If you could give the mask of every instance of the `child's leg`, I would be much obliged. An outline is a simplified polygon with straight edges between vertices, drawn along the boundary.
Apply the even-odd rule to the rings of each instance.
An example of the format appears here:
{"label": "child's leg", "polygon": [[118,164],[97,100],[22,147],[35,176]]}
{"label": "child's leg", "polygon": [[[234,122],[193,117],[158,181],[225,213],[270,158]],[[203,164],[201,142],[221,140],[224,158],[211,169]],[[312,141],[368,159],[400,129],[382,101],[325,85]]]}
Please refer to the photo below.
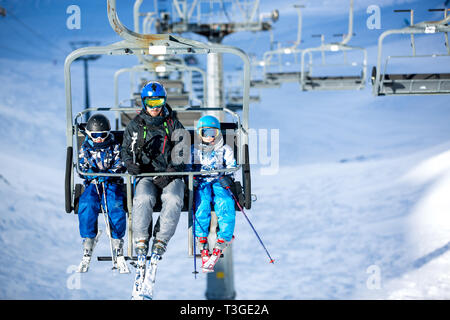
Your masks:
{"label": "child's leg", "polygon": [[100,204],[99,197],[94,184],[89,184],[86,188],[82,195],[80,196],[79,203],[78,215],[80,236],[83,238],[93,238],[97,235],[98,227],[97,221],[100,208]]}
{"label": "child's leg", "polygon": [[195,212],[195,233],[196,237],[207,237],[209,233],[209,229],[211,218],[211,202],[212,198],[211,193],[211,183],[204,182],[199,184],[195,191],[195,204],[194,208]]}
{"label": "child's leg", "polygon": [[218,182],[214,182],[212,186],[214,194],[214,209],[216,213],[218,220],[219,230],[217,234],[217,239],[222,239],[226,241],[231,241],[234,232],[235,224],[235,203],[228,190],[224,189]]}
{"label": "child's leg", "polygon": [[110,223],[111,231],[112,238],[116,239],[120,239],[124,237],[126,229],[126,214],[123,208],[123,202],[124,196],[122,186],[118,184],[105,184],[106,189],[107,205]]}

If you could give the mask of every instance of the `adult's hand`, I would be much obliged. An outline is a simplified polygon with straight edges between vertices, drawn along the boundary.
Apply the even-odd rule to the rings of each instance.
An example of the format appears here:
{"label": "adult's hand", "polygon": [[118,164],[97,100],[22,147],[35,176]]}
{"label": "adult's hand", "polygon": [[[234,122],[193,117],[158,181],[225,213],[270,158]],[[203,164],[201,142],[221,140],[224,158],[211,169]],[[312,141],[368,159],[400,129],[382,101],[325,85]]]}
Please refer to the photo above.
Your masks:
{"label": "adult's hand", "polygon": [[141,173],[142,171],[139,164],[134,163],[130,161],[125,164],[129,173],[132,175],[137,175]]}

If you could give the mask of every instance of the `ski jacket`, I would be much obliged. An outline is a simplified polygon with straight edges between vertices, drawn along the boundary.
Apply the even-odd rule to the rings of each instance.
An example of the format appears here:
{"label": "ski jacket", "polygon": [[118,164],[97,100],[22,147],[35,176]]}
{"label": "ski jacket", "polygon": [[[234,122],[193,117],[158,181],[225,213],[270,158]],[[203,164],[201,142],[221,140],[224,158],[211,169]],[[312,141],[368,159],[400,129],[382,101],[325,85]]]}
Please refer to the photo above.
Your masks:
{"label": "ski jacket", "polygon": [[[125,130],[123,140],[121,152],[121,157],[125,164],[132,162],[135,157],[136,163],[141,165],[142,172],[166,172],[168,168],[172,168],[176,171],[184,171],[184,163],[173,163],[171,153],[174,147],[179,143],[183,143],[183,141],[172,141],[172,133],[176,130],[180,129],[184,130],[183,126],[174,115],[170,106],[166,104],[162,111],[162,115],[156,117],[152,117],[143,110],[134,118],[130,121]],[[183,148],[179,148],[181,154]]]}
{"label": "ski jacket", "polygon": [[[107,140],[102,143],[94,143],[88,136],[86,138],[81,146],[79,153],[79,163],[81,172],[100,173],[121,173],[126,171],[120,156],[120,145],[115,142],[114,135],[111,133]],[[122,177],[101,177],[104,180],[111,183],[118,183],[122,181]],[[79,175],[85,180],[85,184],[89,184],[93,180],[100,177],[90,176]]]}
{"label": "ski jacket", "polygon": [[[233,151],[231,147],[223,142],[223,136],[220,134],[216,139],[215,145],[207,145],[202,142],[194,145],[191,148],[191,164],[189,168],[192,171],[208,171],[229,168],[234,168],[237,166]],[[217,173],[206,173],[197,178],[201,181],[206,181],[211,182],[223,174]],[[234,172],[226,172],[222,175],[227,175],[233,178],[234,176]]]}

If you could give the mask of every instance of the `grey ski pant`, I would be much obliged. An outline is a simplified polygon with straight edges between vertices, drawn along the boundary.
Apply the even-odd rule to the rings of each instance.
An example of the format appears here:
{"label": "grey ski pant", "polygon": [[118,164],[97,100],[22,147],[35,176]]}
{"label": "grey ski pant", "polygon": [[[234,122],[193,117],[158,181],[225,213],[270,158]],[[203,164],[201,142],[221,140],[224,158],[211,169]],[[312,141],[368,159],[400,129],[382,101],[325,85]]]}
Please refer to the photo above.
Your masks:
{"label": "grey ski pant", "polygon": [[[158,193],[157,187],[152,182],[152,177],[144,177],[137,180],[136,185],[135,195],[133,199],[132,222],[133,237],[135,242],[141,240],[149,241],[149,227],[152,223],[153,211]],[[161,197],[162,207],[159,218],[159,229],[155,236],[156,239],[161,240],[167,243],[174,234],[179,220],[181,211],[184,201],[184,182],[180,179],[176,179],[171,182],[162,190]]]}

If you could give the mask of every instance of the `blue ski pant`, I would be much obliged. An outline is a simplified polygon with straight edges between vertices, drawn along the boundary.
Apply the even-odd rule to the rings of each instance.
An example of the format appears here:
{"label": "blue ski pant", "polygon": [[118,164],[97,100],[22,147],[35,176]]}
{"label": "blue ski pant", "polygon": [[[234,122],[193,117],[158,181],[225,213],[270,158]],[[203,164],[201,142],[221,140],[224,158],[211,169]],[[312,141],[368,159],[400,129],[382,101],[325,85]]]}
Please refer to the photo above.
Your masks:
{"label": "blue ski pant", "polygon": [[90,183],[85,189],[79,200],[79,207],[78,211],[79,227],[80,234],[82,238],[93,238],[97,235],[98,227],[98,215],[102,213],[101,204],[108,215],[112,238],[119,239],[124,237],[126,228],[126,213],[123,208],[123,202],[124,196],[122,186],[118,184],[102,184],[105,186],[106,202],[107,212],[105,209],[105,200],[103,194],[103,188],[101,183],[97,185],[100,195],[98,194],[95,183]]}
{"label": "blue ski pant", "polygon": [[195,237],[207,237],[209,233],[209,229],[211,218],[211,201],[214,205],[214,210],[217,216],[218,220],[219,231],[217,233],[217,238],[227,241],[231,240],[234,232],[235,224],[235,204],[233,199],[228,190],[224,189],[218,181],[208,182],[200,182],[195,191],[195,202],[196,206],[195,217]]}

